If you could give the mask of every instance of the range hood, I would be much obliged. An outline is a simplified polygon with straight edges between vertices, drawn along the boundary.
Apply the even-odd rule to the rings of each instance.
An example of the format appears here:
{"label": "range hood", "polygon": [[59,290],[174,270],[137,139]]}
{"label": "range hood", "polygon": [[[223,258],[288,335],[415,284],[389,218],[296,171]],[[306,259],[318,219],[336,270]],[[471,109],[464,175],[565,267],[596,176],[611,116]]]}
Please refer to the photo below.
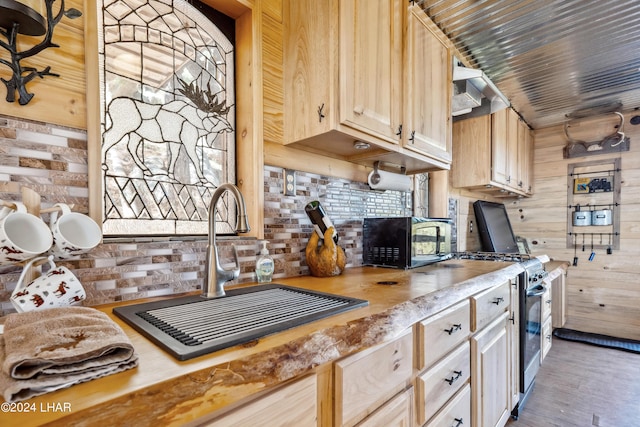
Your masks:
{"label": "range hood", "polygon": [[493,113],[508,107],[510,104],[509,100],[504,96],[482,70],[465,67],[461,65],[458,61],[454,59],[453,78],[452,116],[454,121]]}

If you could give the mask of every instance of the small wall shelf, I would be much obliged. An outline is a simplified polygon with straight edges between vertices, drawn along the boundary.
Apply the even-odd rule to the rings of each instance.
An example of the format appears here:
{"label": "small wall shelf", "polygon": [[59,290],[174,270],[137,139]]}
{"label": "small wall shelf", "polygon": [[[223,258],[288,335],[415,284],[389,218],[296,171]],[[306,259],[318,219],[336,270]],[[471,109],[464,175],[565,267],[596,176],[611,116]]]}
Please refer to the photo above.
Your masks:
{"label": "small wall shelf", "polygon": [[[578,246],[584,246],[595,249],[607,249],[608,254],[613,249],[618,250],[620,246],[620,214],[621,158],[578,163],[568,165],[567,182],[567,237],[566,244],[567,248],[574,248]],[[610,222],[602,225],[574,225],[574,213],[578,210],[591,215],[593,211],[610,211]]]}

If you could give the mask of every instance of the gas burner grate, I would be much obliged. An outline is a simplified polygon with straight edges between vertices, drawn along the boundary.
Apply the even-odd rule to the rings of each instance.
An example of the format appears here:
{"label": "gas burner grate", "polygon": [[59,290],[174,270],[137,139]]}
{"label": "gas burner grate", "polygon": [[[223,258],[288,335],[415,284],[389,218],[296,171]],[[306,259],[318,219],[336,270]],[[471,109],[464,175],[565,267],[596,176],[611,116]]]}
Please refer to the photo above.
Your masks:
{"label": "gas burner grate", "polygon": [[466,251],[464,252],[458,252],[453,254],[453,258],[457,259],[480,260],[492,261],[515,262],[522,262],[531,260],[532,258],[531,254],[511,253],[488,252],[476,251]]}

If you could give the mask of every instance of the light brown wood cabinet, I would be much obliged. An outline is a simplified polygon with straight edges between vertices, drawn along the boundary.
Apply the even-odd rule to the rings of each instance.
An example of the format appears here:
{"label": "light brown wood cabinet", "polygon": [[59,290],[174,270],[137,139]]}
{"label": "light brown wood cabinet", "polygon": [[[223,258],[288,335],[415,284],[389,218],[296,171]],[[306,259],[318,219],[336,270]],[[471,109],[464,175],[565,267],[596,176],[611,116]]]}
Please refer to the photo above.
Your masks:
{"label": "light brown wood cabinet", "polygon": [[429,423],[426,424],[425,427],[440,427],[444,426],[449,427],[459,426],[462,427],[470,425],[471,415],[471,388],[469,384],[466,384]]}
{"label": "light brown wood cabinet", "polygon": [[552,328],[562,328],[566,322],[566,274],[564,270],[560,268],[556,270],[550,272],[548,278],[551,284],[552,294]]}
{"label": "light brown wood cabinet", "polygon": [[[469,384],[470,372],[470,352],[469,348],[470,320],[470,301],[466,299],[416,324],[416,366],[418,370],[416,381],[416,419],[418,426],[423,424],[436,425],[433,420],[438,419],[444,422],[452,417],[465,419],[470,423],[469,413],[470,400],[460,402],[470,395],[460,395],[460,390]],[[447,415],[436,415],[446,411]]]}
{"label": "light brown wood cabinet", "polygon": [[358,424],[358,427],[409,427],[413,425],[413,399],[414,401],[413,387],[394,397],[362,422]]}
{"label": "light brown wood cabinet", "polygon": [[272,392],[211,421],[199,424],[201,426],[221,427],[254,426],[277,427],[317,427],[317,386],[316,375],[310,375],[278,389]]}
{"label": "light brown wood cabinet", "polygon": [[407,74],[404,80],[404,116],[402,136],[402,143],[404,147],[424,154],[445,163],[450,163],[452,158],[451,146],[452,142],[451,130],[452,64],[451,54],[446,44],[446,37],[426,15],[418,5],[409,7],[407,22],[407,33],[405,46],[405,67]]}
{"label": "light brown wood cabinet", "polygon": [[504,312],[485,328],[471,338],[472,388],[472,425],[476,427],[503,427],[510,417],[509,398],[509,366],[508,325],[508,312]]}
{"label": "light brown wood cabinet", "polygon": [[510,310],[511,292],[510,282],[504,282],[506,283],[495,286],[475,295],[470,298],[471,306],[471,331],[476,332],[482,329],[486,326],[498,316],[504,312]]}
{"label": "light brown wood cabinet", "polygon": [[370,348],[347,357],[335,363],[334,415],[334,426],[353,426],[365,419],[368,415],[373,413],[392,397],[410,387],[413,373],[413,338],[412,329],[408,329],[401,335],[392,341]]}
{"label": "light brown wood cabinet", "polygon": [[[408,172],[442,169],[448,169],[451,159],[450,101],[452,65],[446,38],[417,6],[408,6],[403,0],[335,0],[327,1],[305,0],[283,0],[283,78],[284,126],[282,143],[351,162],[371,166],[375,160],[405,166]],[[373,146],[367,150],[358,150],[354,141],[364,141]]]}
{"label": "light brown wood cabinet", "polygon": [[488,192],[497,196],[531,196],[533,192],[532,184],[533,136],[529,128],[512,109],[508,108],[493,114],[456,121],[452,127],[454,146],[451,173],[451,182],[454,187]]}
{"label": "light brown wood cabinet", "polygon": [[476,427],[501,427],[505,425],[509,418],[511,410],[511,381],[512,367],[509,362],[511,358],[511,350],[509,346],[511,281],[489,289],[471,298],[472,316],[472,324],[477,332],[470,338],[471,354],[471,391],[472,425]]}
{"label": "light brown wood cabinet", "polygon": [[520,400],[520,335],[519,292],[518,288],[519,284],[518,279],[515,279],[510,282],[510,313],[508,327],[509,363],[509,389],[510,393],[509,402],[509,410],[513,410]]}
{"label": "light brown wood cabinet", "polygon": [[439,362],[418,376],[416,380],[417,400],[417,416],[418,424],[422,425],[432,418],[463,386],[469,383],[470,373],[470,359],[469,342],[467,340]]}
{"label": "light brown wood cabinet", "polygon": [[544,282],[546,289],[542,297],[542,310],[541,317],[542,321],[541,332],[541,364],[548,353],[552,345],[552,308],[553,304],[552,293],[552,285],[550,281],[546,280]]}

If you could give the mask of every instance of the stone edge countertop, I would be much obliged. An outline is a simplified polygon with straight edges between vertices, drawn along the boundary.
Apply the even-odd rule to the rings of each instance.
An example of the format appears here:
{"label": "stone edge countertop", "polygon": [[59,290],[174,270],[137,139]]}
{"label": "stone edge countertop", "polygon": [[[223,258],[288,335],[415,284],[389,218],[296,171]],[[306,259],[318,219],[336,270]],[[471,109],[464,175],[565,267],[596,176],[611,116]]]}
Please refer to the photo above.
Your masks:
{"label": "stone edge countertop", "polygon": [[[193,359],[180,362],[155,345],[111,313],[115,306],[149,301],[141,300],[95,307],[109,315],[127,333],[139,355],[140,363],[137,368],[91,381],[15,404],[14,411],[0,411],[0,425],[19,425],[23,427],[42,425],[164,425],[183,425],[203,416],[235,407],[261,393],[270,391],[280,384],[313,372],[317,368],[359,351],[392,339],[417,322],[483,290],[515,277],[523,271],[521,266],[513,263],[463,260],[451,260],[413,270],[399,270],[369,267],[347,269],[342,275],[330,278],[298,277],[273,281],[281,284],[368,300],[369,305]],[[554,263],[546,268],[558,268],[563,263]]]}

